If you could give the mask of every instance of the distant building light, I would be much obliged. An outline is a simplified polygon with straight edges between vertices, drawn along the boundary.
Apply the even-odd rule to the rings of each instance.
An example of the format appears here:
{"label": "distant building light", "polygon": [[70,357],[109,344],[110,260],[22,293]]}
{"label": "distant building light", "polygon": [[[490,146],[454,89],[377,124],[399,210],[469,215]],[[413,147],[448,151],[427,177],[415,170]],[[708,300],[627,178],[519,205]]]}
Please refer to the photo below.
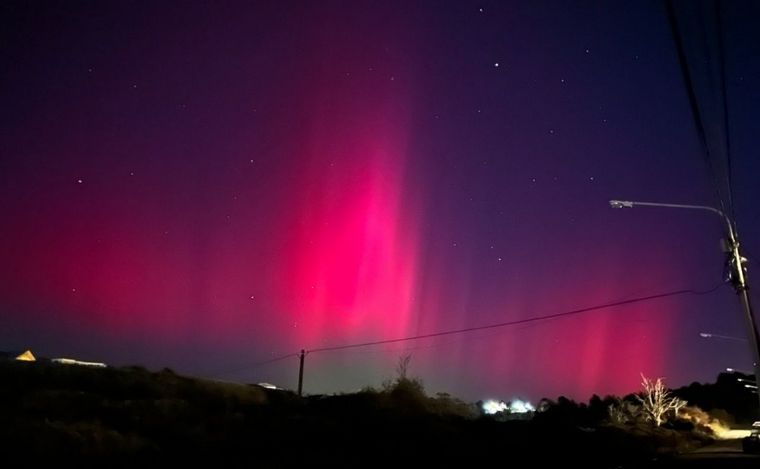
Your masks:
{"label": "distant building light", "polygon": [[51,361],[55,363],[70,365],[88,366],[91,367],[104,368],[108,366],[105,363],[97,362],[89,362],[66,358],[53,358]]}
{"label": "distant building light", "polygon": [[517,399],[510,403],[509,409],[511,413],[522,414],[536,411],[535,408],[530,402]]}
{"label": "distant building light", "polygon": [[507,410],[508,406],[502,401],[490,400],[486,400],[481,404],[482,409],[486,414],[491,415]]}
{"label": "distant building light", "polygon": [[36,359],[31,350],[27,350],[15,357],[15,360],[20,361],[24,361],[31,362],[36,361]]}

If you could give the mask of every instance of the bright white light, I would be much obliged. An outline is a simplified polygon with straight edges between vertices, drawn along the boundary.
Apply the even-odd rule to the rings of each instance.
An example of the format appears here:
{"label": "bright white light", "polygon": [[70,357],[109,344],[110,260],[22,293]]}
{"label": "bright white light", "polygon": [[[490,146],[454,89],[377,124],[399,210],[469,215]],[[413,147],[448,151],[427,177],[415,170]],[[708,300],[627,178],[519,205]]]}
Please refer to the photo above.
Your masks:
{"label": "bright white light", "polygon": [[258,385],[267,389],[277,390],[278,388],[274,385],[269,383],[263,382],[262,383],[258,383]]}
{"label": "bright white light", "polygon": [[104,363],[98,362],[91,362],[83,361],[67,358],[54,358],[50,360],[53,362],[66,365],[75,365],[93,367],[101,368],[105,368],[108,366]]}
{"label": "bright white light", "polygon": [[482,408],[485,413],[489,415],[495,414],[504,411],[509,407],[502,401],[491,400],[483,401]]}
{"label": "bright white light", "polygon": [[509,409],[511,413],[521,414],[535,411],[534,406],[529,402],[516,399],[510,403]]}

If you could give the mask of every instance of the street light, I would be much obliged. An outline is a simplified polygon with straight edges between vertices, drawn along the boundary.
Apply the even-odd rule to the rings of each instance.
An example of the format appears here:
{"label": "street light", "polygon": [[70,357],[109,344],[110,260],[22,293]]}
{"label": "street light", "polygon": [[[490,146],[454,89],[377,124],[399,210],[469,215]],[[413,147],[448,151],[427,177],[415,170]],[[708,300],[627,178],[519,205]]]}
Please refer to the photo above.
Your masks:
{"label": "street light", "polygon": [[725,221],[729,238],[726,250],[729,255],[729,278],[743,306],[745,322],[753,354],[753,366],[756,382],[760,383],[760,339],[755,323],[754,315],[751,307],[746,280],[746,274],[744,264],[748,260],[740,255],[738,236],[736,232],[735,225],[729,217],[722,211],[710,206],[677,204],[618,200],[610,200],[609,203],[612,208],[633,208],[639,206],[699,210],[708,211],[718,215]]}
{"label": "street light", "polygon": [[712,338],[728,340],[744,342],[747,342],[747,339],[737,337],[729,336],[718,334],[702,332],[698,334],[703,338]]}
{"label": "street light", "polygon": [[[752,378],[748,379],[734,376],[734,378],[738,383],[742,383],[743,388],[748,389],[750,393],[758,394],[758,387],[757,383],[756,378]],[[750,375],[746,372],[732,368],[725,368],[730,373],[738,373],[749,376]]]}
{"label": "street light", "polygon": [[730,238],[734,241],[736,239],[733,224],[726,214],[720,210],[713,207],[700,205],[675,204],[634,201],[614,200],[610,200],[609,203],[612,208],[633,208],[636,206],[644,206],[670,208],[691,209],[704,210],[712,212],[722,217],[727,224]]}

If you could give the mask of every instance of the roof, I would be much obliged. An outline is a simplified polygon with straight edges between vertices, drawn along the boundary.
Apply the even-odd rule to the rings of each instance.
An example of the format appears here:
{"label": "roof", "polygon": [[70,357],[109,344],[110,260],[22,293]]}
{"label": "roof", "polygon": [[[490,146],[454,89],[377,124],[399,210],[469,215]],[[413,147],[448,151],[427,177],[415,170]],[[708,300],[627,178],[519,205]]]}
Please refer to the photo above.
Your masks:
{"label": "roof", "polygon": [[25,361],[36,361],[36,358],[30,349],[22,351],[0,351],[0,359],[12,360]]}

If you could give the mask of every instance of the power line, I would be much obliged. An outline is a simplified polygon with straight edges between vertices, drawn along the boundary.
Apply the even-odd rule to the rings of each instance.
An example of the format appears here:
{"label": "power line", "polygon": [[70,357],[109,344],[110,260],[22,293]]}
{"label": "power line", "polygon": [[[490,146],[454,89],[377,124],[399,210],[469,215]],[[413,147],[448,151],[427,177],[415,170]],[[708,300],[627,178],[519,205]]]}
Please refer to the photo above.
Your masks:
{"label": "power line", "polygon": [[343,345],[317,348],[308,350],[309,353],[342,350],[423,339],[471,332],[480,330],[500,328],[541,321],[557,319],[612,307],[626,305],[668,297],[687,294],[702,295],[711,293],[727,283],[722,282],[713,288],[701,291],[699,290],[685,289],[614,302],[546,315],[493,324],[439,332],[406,337]]}
{"label": "power line", "polygon": [[257,362],[249,364],[219,372],[214,373],[212,376],[222,376],[232,374],[239,372],[245,371],[256,368],[261,366],[280,361],[284,360],[288,358],[297,357],[299,353],[291,353],[284,355],[278,356],[270,359]]}
{"label": "power line", "polygon": [[[430,338],[474,332],[480,330],[486,330],[559,319],[580,314],[608,308],[686,294],[701,295],[712,293],[727,284],[723,282],[707,290],[701,290],[685,289],[623,300],[552,314],[499,323],[445,331],[406,337],[335,346],[323,347],[305,350],[307,354],[312,353],[360,348],[378,345],[397,343]],[[215,373],[212,376],[222,376],[252,369],[272,363],[299,356],[299,353],[289,353],[265,360]]]}
{"label": "power line", "polygon": [[715,8],[717,35],[720,64],[720,86],[722,98],[723,124],[723,130],[725,134],[725,142],[727,169],[727,192],[730,214],[732,222],[735,223],[735,217],[733,197],[732,172],[731,144],[728,105],[728,100],[726,80],[726,65],[724,41],[724,32],[723,28],[720,2],[715,2]]}
{"label": "power line", "polygon": [[692,117],[694,121],[699,141],[704,150],[707,165],[721,209],[724,213],[731,213],[726,208],[723,195],[716,171],[712,161],[713,156],[711,152],[705,127],[697,96],[694,82],[686,53],[685,46],[681,33],[673,0],[667,0],[666,5],[671,34],[676,46],[676,50],[682,74],[682,78],[685,86],[690,106]]}

